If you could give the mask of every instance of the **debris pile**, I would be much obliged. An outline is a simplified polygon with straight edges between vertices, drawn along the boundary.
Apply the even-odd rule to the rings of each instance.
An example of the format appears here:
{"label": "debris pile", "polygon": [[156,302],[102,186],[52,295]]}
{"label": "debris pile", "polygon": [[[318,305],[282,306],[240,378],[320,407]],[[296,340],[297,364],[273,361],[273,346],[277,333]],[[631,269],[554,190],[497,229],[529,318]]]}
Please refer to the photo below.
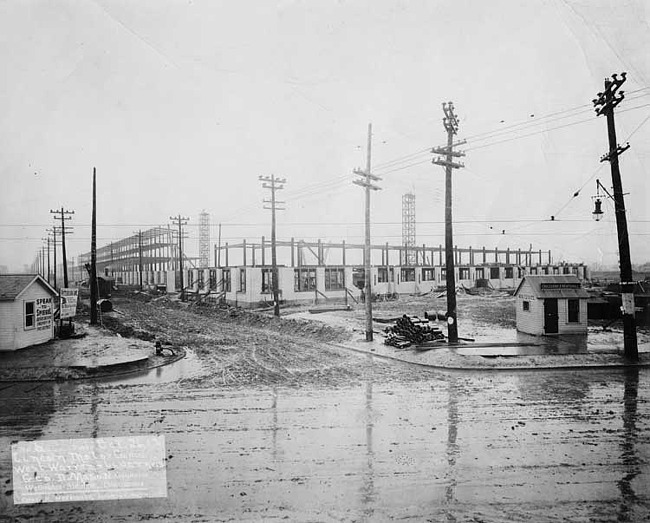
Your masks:
{"label": "debris pile", "polygon": [[398,319],[393,327],[387,327],[384,331],[386,335],[385,344],[391,346],[398,348],[406,348],[414,344],[419,344],[445,339],[442,331],[436,327],[431,327],[429,323],[428,319],[423,320],[416,316],[404,315]]}

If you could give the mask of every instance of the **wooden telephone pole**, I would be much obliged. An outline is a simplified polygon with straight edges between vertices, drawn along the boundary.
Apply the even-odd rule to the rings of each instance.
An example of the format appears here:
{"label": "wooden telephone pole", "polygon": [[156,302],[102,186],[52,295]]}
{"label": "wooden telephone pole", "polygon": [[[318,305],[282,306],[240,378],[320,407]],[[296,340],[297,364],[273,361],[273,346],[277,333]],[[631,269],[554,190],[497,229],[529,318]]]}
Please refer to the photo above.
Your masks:
{"label": "wooden telephone pole", "polygon": [[52,237],[53,259],[53,288],[57,290],[57,243],[58,245],[57,235],[59,231],[58,227],[55,225],[50,229],[46,229],[46,232],[51,233]]}
{"label": "wooden telephone pole", "polygon": [[143,288],[143,282],[142,275],[143,271],[142,250],[142,232],[140,229],[138,232],[138,237],[139,259],[139,288],[142,292]]}
{"label": "wooden telephone pole", "polygon": [[50,238],[49,233],[47,237],[48,238],[42,238],[42,240],[46,242],[47,248],[47,281],[51,286],[51,270],[50,259],[51,261],[50,254]]}
{"label": "wooden telephone pole", "polygon": [[363,178],[353,180],[353,183],[365,188],[365,233],[364,256],[364,276],[365,281],[364,285],[365,301],[366,323],[365,337],[366,341],[373,341],[372,300],[371,256],[370,239],[370,190],[380,190],[380,187],[372,183],[374,181],[380,181],[381,177],[371,174],[371,153],[372,131],[372,124],[368,123],[367,156],[366,170],[356,169],[352,172]]}
{"label": "wooden telephone pole", "polygon": [[464,153],[453,151],[454,146],[461,145],[465,141],[454,144],[453,139],[458,130],[458,120],[454,112],[453,102],[442,103],[444,115],[443,123],[447,133],[447,147],[432,148],[432,153],[444,156],[444,158],[435,158],[432,163],[445,167],[446,174],[445,179],[445,244],[446,278],[447,311],[448,339],[449,343],[458,343],[458,338],[456,294],[454,256],[452,210],[452,169],[464,168],[464,164],[452,161],[454,157],[464,156]]}
{"label": "wooden telephone pole", "polygon": [[629,148],[629,144],[620,147],[617,143],[614,116],[614,109],[624,98],[624,91],[617,92],[626,79],[626,73],[622,72],[620,80],[615,73],[611,78],[605,78],[605,91],[599,93],[593,101],[597,115],[606,114],[608,132],[609,152],[601,158],[601,161],[610,161],[619,250],[623,325],[624,329],[624,356],[631,361],[638,361],[638,350],[634,312],[634,283],[632,273],[630,250],[623,190],[622,185],[618,157]]}
{"label": "wooden telephone pole", "polygon": [[96,169],[93,167],[92,200],[91,236],[91,252],[90,275],[90,279],[89,283],[90,287],[90,324],[93,325],[97,324],[97,308],[98,296],[96,262],[97,253],[96,252]]}
{"label": "wooden telephone pole", "polygon": [[65,209],[62,206],[60,210],[50,210],[50,213],[55,214],[55,220],[60,218],[61,224],[61,240],[63,261],[64,283],[64,288],[68,288],[68,283],[67,260],[66,251],[65,234],[66,236],[65,222],[72,219],[70,215],[74,214],[74,211],[63,210]]}
{"label": "wooden telephone pole", "polygon": [[277,206],[286,203],[276,200],[276,190],[282,190],[287,179],[281,178],[277,178],[273,175],[269,176],[259,176],[263,188],[270,189],[271,193],[271,200],[264,199],[264,203],[271,205],[263,208],[271,210],[272,218],[271,240],[272,256],[272,289],[274,305],[274,315],[279,318],[280,314],[279,285],[276,246],[276,210],[285,210]]}
{"label": "wooden telephone pole", "polygon": [[180,286],[181,291],[180,294],[181,301],[185,302],[184,276],[183,271],[183,262],[182,241],[183,235],[182,230],[182,226],[187,224],[189,217],[183,217],[179,214],[178,216],[169,218],[178,226],[178,246],[179,252]]}

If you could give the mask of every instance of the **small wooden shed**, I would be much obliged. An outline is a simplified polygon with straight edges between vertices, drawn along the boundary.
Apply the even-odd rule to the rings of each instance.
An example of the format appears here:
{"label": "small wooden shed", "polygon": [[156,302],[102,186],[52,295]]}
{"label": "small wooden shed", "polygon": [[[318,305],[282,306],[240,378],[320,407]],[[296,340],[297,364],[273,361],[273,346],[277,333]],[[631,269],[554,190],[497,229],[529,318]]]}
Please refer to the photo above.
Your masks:
{"label": "small wooden shed", "polygon": [[536,335],[587,334],[587,300],[589,296],[586,290],[582,288],[580,280],[574,275],[526,275],[520,283],[515,292],[516,302],[516,321],[517,331]]}
{"label": "small wooden shed", "polygon": [[0,274],[0,351],[11,351],[47,342],[54,338],[54,326],[53,315],[56,302],[57,292],[40,275],[30,274]]}

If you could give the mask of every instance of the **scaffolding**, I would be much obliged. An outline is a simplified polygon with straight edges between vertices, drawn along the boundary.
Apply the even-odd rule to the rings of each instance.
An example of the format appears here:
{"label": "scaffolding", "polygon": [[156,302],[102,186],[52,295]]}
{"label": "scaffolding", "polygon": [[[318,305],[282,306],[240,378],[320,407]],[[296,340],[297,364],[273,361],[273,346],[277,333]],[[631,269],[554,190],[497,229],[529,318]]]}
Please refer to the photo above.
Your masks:
{"label": "scaffolding", "polygon": [[416,237],[415,206],[415,194],[411,193],[405,193],[402,198],[402,244],[404,248],[400,260],[401,265],[406,266],[417,265],[416,259],[417,255],[415,248]]}

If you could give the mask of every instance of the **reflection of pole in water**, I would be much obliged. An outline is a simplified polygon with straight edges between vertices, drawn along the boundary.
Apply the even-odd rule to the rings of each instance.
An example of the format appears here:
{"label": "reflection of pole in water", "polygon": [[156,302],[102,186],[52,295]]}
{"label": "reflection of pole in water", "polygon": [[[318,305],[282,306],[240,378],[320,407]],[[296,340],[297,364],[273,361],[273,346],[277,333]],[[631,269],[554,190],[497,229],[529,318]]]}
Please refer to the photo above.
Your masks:
{"label": "reflection of pole in water", "polygon": [[627,473],[617,482],[621,495],[621,503],[618,518],[618,522],[634,521],[634,515],[632,511],[632,505],[638,503],[638,498],[632,487],[632,481],[640,472],[639,459],[636,453],[635,443],[637,438],[636,422],[637,418],[637,402],[639,378],[639,370],[635,367],[625,368],[624,375],[624,385],[623,440],[621,444],[623,469]]}
{"label": "reflection of pole in water", "polygon": [[[448,402],[447,406],[448,420],[447,442],[446,455],[449,468],[449,479],[445,493],[445,502],[449,505],[456,502],[456,490],[457,482],[455,473],[456,471],[456,461],[458,453],[457,435],[458,413],[458,403],[457,396],[459,389],[454,378],[450,378],[448,389]],[[452,512],[447,509],[447,521],[456,523],[456,519]]]}
{"label": "reflection of pole in water", "polygon": [[91,408],[92,426],[92,430],[91,437],[96,439],[98,432],[98,414],[97,410],[98,400],[98,387],[97,383],[93,383],[91,398]]}
{"label": "reflection of pole in water", "polygon": [[[371,380],[366,383],[365,396],[365,408],[366,460],[366,468],[363,479],[362,490],[362,502],[364,506],[364,516],[371,517],[374,513],[374,503],[376,496],[374,481],[374,465],[373,433],[374,417],[372,406],[373,384]],[[371,370],[374,365],[374,358],[369,355],[369,366]]]}
{"label": "reflection of pole in water", "polygon": [[272,429],[272,457],[274,462],[277,462],[277,443],[278,421],[277,403],[278,397],[278,392],[276,386],[272,390]]}

